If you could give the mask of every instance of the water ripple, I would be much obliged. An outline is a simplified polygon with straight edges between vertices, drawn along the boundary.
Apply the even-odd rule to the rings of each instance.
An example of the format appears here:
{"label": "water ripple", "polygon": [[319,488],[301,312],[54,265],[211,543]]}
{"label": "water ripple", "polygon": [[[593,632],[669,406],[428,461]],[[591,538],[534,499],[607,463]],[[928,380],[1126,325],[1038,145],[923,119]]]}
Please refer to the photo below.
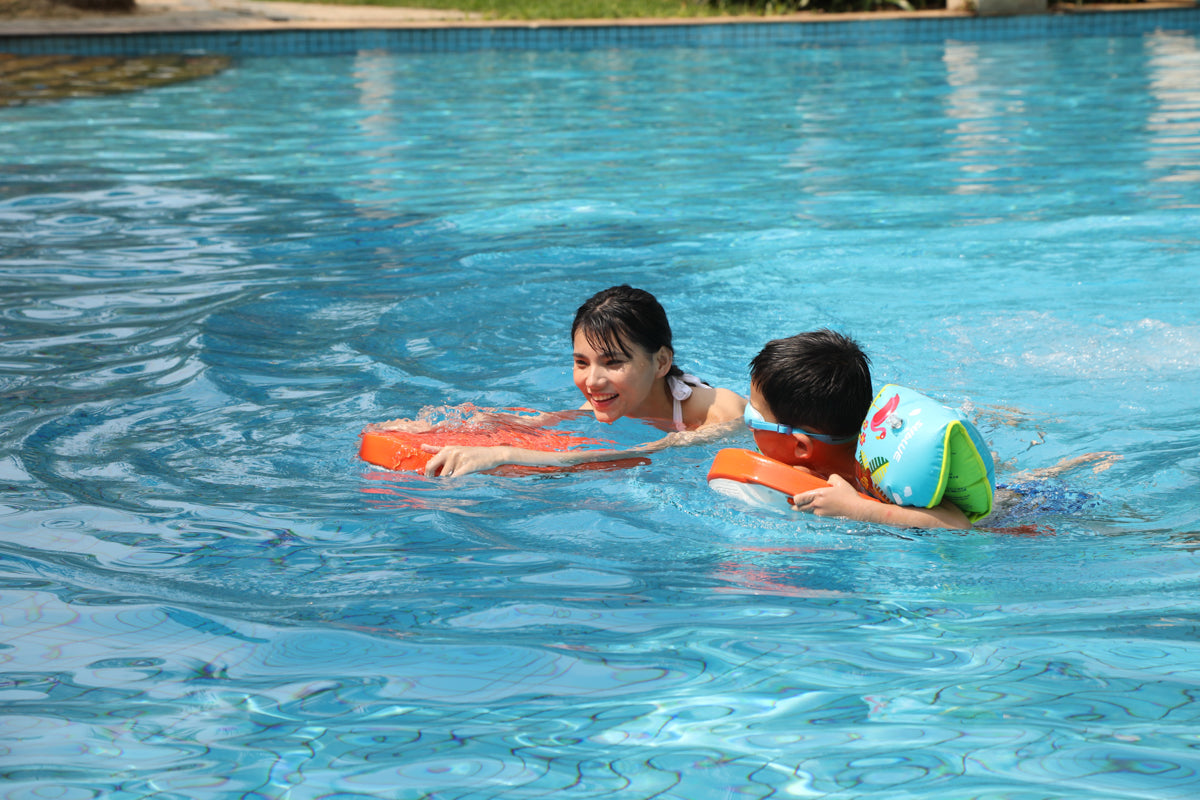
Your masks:
{"label": "water ripple", "polygon": [[[1141,38],[719,51],[703,48],[249,60],[208,80],[135,95],[6,108],[0,170],[0,628],[0,773],[12,797],[367,797],[401,793],[448,797],[991,797],[1046,794],[1067,798],[1191,797],[1196,785],[1197,486],[1195,281],[1194,36],[1155,33]],[[876,377],[916,385],[975,415],[998,454],[1002,480],[1096,449],[1124,456],[1106,471],[1068,470],[971,532],[905,531],[755,508],[709,491],[704,479],[714,446],[753,446],[744,430],[619,471],[436,480],[372,469],[355,458],[362,425],[447,405],[576,407],[567,330],[581,297],[626,280],[654,290],[670,310],[679,363],[715,383],[746,391],[746,362],[765,339],[824,324],[854,332],[872,353]],[[633,424],[585,431],[629,445],[655,433]]]}

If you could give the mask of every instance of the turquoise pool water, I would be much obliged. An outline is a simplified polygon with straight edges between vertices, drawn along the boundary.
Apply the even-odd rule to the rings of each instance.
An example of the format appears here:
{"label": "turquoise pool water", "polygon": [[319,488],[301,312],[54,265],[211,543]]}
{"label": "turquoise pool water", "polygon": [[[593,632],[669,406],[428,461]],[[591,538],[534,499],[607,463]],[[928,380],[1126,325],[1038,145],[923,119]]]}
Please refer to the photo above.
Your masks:
{"label": "turquoise pool water", "polygon": [[[0,790],[6,798],[943,798],[1192,798],[1200,787],[1200,555],[1200,320],[1200,54],[1194,34],[1160,33],[1134,37],[765,49],[649,49],[246,59],[212,79],[138,94],[4,109],[0,154],[0,448],[4,495],[0,529]],[[876,380],[906,383],[969,411],[997,452],[1002,482],[1086,452],[1111,451],[1123,458],[1104,473],[1078,467],[970,533],[901,531],[755,510],[709,491],[703,480],[715,446],[679,448],[631,471],[433,481],[369,469],[355,458],[362,424],[445,404],[573,408],[567,330],[575,306],[594,291],[625,280],[657,293],[672,317],[680,363],[711,381],[746,392],[746,364],[765,340],[825,324],[855,334],[873,356]],[[626,424],[606,434],[633,441],[645,432]],[[750,446],[738,433],[717,445]]]}

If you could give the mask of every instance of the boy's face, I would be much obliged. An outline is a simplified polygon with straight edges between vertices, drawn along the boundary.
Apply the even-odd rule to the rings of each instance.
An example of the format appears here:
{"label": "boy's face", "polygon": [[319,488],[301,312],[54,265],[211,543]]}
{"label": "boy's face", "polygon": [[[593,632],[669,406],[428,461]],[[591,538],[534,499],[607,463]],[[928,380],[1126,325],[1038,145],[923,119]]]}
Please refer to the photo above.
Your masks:
{"label": "boy's face", "polygon": [[[753,437],[758,448],[765,456],[790,465],[800,464],[800,460],[797,451],[797,440],[794,435],[770,431],[753,430]],[[768,422],[780,423],[759,391],[756,385],[752,384],[748,403]]]}

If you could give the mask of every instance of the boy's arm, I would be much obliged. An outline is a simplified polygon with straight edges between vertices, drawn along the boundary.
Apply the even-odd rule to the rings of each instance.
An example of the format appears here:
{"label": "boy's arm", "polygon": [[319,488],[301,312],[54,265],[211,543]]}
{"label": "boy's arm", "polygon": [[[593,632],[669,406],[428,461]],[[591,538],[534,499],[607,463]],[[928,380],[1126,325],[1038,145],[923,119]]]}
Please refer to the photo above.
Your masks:
{"label": "boy's arm", "polygon": [[821,516],[833,516],[899,527],[966,529],[972,527],[961,509],[947,501],[934,508],[921,508],[887,504],[864,498],[846,481],[838,475],[831,475],[829,479],[830,487],[817,489],[795,495],[793,501],[797,509]]}

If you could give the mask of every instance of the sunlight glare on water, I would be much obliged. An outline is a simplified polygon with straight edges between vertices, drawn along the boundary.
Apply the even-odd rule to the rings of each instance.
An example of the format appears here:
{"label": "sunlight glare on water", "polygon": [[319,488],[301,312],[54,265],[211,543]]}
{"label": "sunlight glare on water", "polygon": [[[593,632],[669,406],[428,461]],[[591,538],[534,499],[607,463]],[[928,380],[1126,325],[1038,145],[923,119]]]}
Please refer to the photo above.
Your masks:
{"label": "sunlight glare on water", "polygon": [[[1200,58],[1194,34],[1159,33],[1142,37],[760,49],[649,49],[245,59],[205,80],[133,94],[6,108],[0,146],[1,382],[0,771],[5,798],[267,797],[974,798],[1190,798],[1200,789],[1197,731],[1200,433],[1195,423],[1200,377]],[[363,425],[445,406],[577,408],[567,332],[576,306],[597,290],[625,281],[655,292],[671,315],[679,364],[713,383],[747,393],[747,363],[766,340],[825,325],[852,333],[872,356],[875,381],[908,384],[970,413],[996,452],[1001,484],[1069,457],[1105,451],[1122,457],[1104,472],[1085,464],[1012,501],[970,533],[918,532],[780,513],[711,492],[704,480],[716,446],[752,447],[748,433],[665,452],[633,470],[432,479],[374,469],[355,458]],[[643,425],[587,423],[583,434],[631,444],[653,435]]]}

